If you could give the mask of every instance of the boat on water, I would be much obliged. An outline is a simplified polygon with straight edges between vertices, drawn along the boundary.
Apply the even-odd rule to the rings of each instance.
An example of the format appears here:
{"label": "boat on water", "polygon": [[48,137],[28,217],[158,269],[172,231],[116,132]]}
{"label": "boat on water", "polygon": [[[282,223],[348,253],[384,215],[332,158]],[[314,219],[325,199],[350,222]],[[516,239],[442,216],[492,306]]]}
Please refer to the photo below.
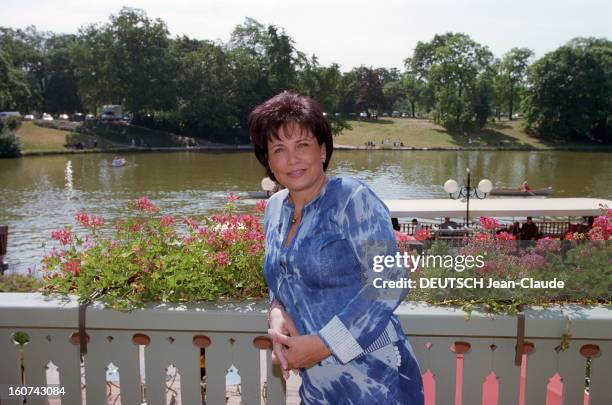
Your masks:
{"label": "boat on water", "polygon": [[127,165],[128,161],[124,158],[114,158],[111,163],[112,166],[115,167],[121,167]]}
{"label": "boat on water", "polygon": [[509,196],[547,196],[551,194],[553,190],[552,187],[544,187],[546,188],[532,189],[526,190],[514,188],[494,188],[491,190],[490,195]]}

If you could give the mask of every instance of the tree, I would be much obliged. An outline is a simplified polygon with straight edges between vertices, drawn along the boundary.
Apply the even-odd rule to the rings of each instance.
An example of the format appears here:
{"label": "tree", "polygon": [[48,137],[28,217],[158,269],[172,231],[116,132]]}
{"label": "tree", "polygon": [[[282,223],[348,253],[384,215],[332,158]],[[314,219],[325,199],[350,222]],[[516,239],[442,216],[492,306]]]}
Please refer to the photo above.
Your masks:
{"label": "tree", "polygon": [[44,66],[44,86],[42,90],[43,104],[43,110],[49,113],[55,114],[62,113],[71,113],[82,111],[83,107],[77,89],[77,80],[70,57],[70,48],[75,41],[74,35],[52,35],[46,41],[45,47],[46,49],[45,56],[43,60]]}
{"label": "tree", "polygon": [[44,66],[43,59],[45,38],[48,34],[39,33],[32,25],[23,30],[16,30],[0,27],[0,49],[4,54],[5,59],[11,66],[13,81],[9,86],[15,86],[10,94],[11,104],[13,108],[23,112],[29,112],[33,110],[42,110],[42,95],[44,87]]}
{"label": "tree", "polygon": [[612,42],[606,39],[586,38],[575,38],[556,50],[545,55],[528,68],[528,84],[522,107],[525,114],[527,128],[534,131],[541,137],[557,137],[582,141],[589,139],[605,143],[612,143]]}
{"label": "tree", "polygon": [[375,69],[362,66],[356,69],[357,87],[355,102],[356,106],[370,114],[372,110],[377,110],[384,105],[384,97],[382,88],[383,84],[383,79],[377,72]]}
{"label": "tree", "polygon": [[19,110],[20,100],[27,99],[30,95],[29,89],[24,72],[14,67],[11,61],[4,52],[0,49],[0,110]]}
{"label": "tree", "polygon": [[[492,62],[493,56],[488,48],[477,43],[468,36],[460,33],[449,33],[442,35],[436,35],[432,41],[424,43],[420,41],[415,49],[413,57],[406,60],[411,72],[431,89],[436,102],[435,107],[434,119],[450,130],[468,131],[478,124],[476,119],[474,101],[483,97],[475,97],[479,76],[487,72]],[[480,87],[480,92],[489,87]]]}
{"label": "tree", "polygon": [[506,102],[508,108],[509,120],[513,120],[514,106],[520,103],[519,93],[524,89],[526,77],[527,69],[530,60],[534,55],[533,51],[527,48],[512,48],[509,52],[504,55],[499,66],[499,72],[502,95]]}
{"label": "tree", "polygon": [[152,114],[156,111],[173,108],[175,101],[174,78],[176,71],[174,60],[170,56],[170,43],[168,30],[164,22],[158,19],[153,21],[141,10],[123,7],[118,15],[112,15],[108,24],[87,26],[79,31],[78,42],[72,50],[72,59],[75,65],[75,71],[79,84],[79,92],[84,102],[93,110],[104,104],[123,104],[126,109],[134,114],[137,123],[147,114]]}
{"label": "tree", "polygon": [[230,57],[222,46],[203,40],[187,52],[180,52],[181,44],[177,44],[177,56],[179,60],[177,74],[177,92],[180,96],[178,104],[177,118],[179,122],[179,127],[174,129],[176,132],[185,133],[192,136],[203,137],[219,140],[224,140],[225,136],[234,126],[238,120],[233,113],[233,94],[227,90],[232,88],[234,79],[231,71],[227,68],[230,63]]}

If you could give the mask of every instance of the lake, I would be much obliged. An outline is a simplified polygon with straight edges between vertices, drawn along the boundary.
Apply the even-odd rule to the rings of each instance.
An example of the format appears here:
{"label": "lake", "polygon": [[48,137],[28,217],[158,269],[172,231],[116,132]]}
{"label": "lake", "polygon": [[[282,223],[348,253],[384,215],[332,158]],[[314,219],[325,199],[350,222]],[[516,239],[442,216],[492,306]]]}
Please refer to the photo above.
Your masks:
{"label": "lake", "polygon": [[[74,215],[81,210],[101,216],[108,222],[125,215],[128,201],[146,194],[166,215],[197,216],[211,213],[223,207],[230,191],[237,193],[258,190],[260,182],[265,173],[252,153],[177,152],[173,153],[136,153],[123,155],[130,164],[116,169],[111,166],[112,154],[76,154],[33,157],[0,160],[0,225],[9,225],[8,263],[11,271],[26,272],[29,267],[39,263],[45,251],[42,243],[50,241],[50,232],[67,224],[75,224]],[[596,197],[612,199],[612,152],[530,151],[390,151],[335,151],[328,173],[332,176],[353,176],[362,180],[383,198],[446,198],[442,185],[450,177],[462,183],[466,167],[470,167],[477,182],[486,176],[497,186],[516,187],[526,179],[533,188],[553,186],[553,197]],[[242,199],[239,206],[245,210],[254,205],[255,200]]]}

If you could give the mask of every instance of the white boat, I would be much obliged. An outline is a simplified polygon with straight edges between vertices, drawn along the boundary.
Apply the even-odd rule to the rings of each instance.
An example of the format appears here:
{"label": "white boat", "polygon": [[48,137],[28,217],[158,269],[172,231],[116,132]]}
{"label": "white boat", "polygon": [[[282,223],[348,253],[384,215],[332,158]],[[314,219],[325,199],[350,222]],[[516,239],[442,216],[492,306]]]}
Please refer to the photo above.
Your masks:
{"label": "white boat", "polygon": [[114,158],[111,164],[114,167],[121,167],[127,165],[128,161],[124,158]]}

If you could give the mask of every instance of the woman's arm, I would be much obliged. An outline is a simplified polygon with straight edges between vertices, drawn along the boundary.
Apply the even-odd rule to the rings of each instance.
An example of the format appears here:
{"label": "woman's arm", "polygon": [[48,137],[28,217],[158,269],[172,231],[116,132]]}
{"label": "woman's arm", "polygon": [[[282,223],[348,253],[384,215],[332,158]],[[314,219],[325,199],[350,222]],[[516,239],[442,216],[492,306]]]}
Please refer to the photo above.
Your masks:
{"label": "woman's arm", "polygon": [[361,285],[358,293],[318,332],[319,336],[334,355],[341,363],[346,363],[359,356],[384,333],[394,310],[408,293],[408,288],[374,288],[374,279],[379,277],[383,281],[397,281],[408,275],[404,267],[395,265],[378,272],[373,272],[373,261],[375,256],[396,256],[397,246],[389,218],[390,216],[387,207],[371,190],[361,183],[350,197],[339,221],[345,235],[360,265],[361,277]]}
{"label": "woman's arm", "polygon": [[[290,315],[285,310],[281,303],[275,299],[272,299],[268,315],[268,333],[271,335],[294,336],[298,335],[295,325]],[[285,355],[286,349],[283,344],[273,339],[273,346],[272,359],[273,363],[281,365],[283,375],[286,380],[289,376],[289,370],[295,367],[290,367]]]}

